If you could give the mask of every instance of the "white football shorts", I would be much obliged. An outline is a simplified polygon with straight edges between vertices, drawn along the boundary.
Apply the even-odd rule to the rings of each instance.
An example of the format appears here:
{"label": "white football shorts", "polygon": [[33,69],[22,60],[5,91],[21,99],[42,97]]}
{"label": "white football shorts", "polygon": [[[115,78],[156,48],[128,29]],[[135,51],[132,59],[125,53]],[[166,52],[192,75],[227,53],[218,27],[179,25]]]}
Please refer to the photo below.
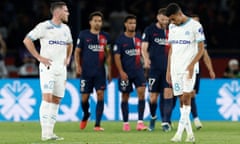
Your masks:
{"label": "white football shorts", "polygon": [[67,73],[66,66],[62,65],[62,66],[52,64],[51,66],[47,67],[41,63],[40,63],[39,67],[40,79],[40,84],[42,93],[51,93],[55,96],[60,97],[64,97],[65,87],[66,83]]}
{"label": "white football shorts", "polygon": [[172,83],[173,91],[174,96],[178,96],[183,94],[183,92],[184,92],[188,93],[193,91],[195,82],[196,80],[196,74],[194,71],[192,78],[189,79],[188,76],[188,71],[184,73],[181,73],[171,74]]}

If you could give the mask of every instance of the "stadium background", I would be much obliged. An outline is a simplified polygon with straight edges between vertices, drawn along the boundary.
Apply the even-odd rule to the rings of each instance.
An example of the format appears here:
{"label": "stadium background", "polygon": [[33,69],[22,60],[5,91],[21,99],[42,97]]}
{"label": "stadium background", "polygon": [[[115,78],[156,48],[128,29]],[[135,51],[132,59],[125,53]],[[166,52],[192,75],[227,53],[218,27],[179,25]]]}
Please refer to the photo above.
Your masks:
{"label": "stadium background", "polygon": [[[214,68],[218,79],[213,81],[208,79],[208,73],[201,60],[202,71],[201,76],[205,78],[201,84],[201,88],[198,100],[200,117],[204,120],[231,120],[238,121],[240,105],[240,84],[239,79],[221,79],[229,59],[236,58],[240,61],[240,54],[238,32],[239,34],[239,10],[236,8],[240,5],[238,0],[183,0],[177,1],[182,7],[184,12],[189,15],[194,14],[199,15],[204,28],[207,40],[207,48],[212,59]],[[5,61],[9,71],[9,79],[0,79],[0,121],[5,120],[13,121],[26,120],[38,120],[38,106],[41,98],[39,89],[38,80],[34,79],[20,79],[18,74],[19,68],[23,63],[21,53],[25,52],[25,48],[22,41],[27,32],[33,28],[39,22],[50,18],[49,11],[50,0],[0,0],[0,32],[3,36],[7,44],[7,55]],[[115,31],[121,31],[122,27],[121,21],[126,13],[132,13],[137,15],[138,19],[138,31],[142,32],[145,27],[155,20],[156,11],[161,7],[165,7],[169,3],[175,1],[171,0],[120,0],[116,1],[110,0],[65,0],[69,8],[70,13],[70,17],[69,25],[72,31],[73,39],[75,44],[77,36],[80,30],[88,28],[88,14],[98,9],[104,13],[105,19],[103,28],[110,33],[113,40],[116,35]],[[70,76],[69,82],[78,92],[79,84],[79,79],[75,79],[74,68],[72,64],[69,68]],[[73,105],[74,100],[68,99],[71,94],[67,90],[67,95],[63,102],[66,110]],[[109,120],[120,120],[118,105],[115,105],[114,118]],[[114,95],[119,102],[119,94],[116,88],[113,93],[107,93],[107,97]],[[3,111],[10,107],[19,109],[24,111],[11,111],[14,113],[7,113],[10,111]],[[77,104],[77,120],[81,117],[80,108]],[[113,73],[116,78],[117,74],[115,67],[113,67]],[[21,108],[21,102],[26,102],[26,107]],[[94,99],[92,99],[92,109],[94,109]],[[134,100],[131,110],[135,110]],[[109,104],[108,98],[104,104]],[[74,93],[75,98],[80,94]],[[179,117],[175,112],[174,118]],[[22,101],[19,101],[21,96],[23,96]],[[104,119],[109,119],[108,117],[104,116]],[[232,108],[238,111],[231,111]],[[7,91],[10,87],[11,92]],[[133,97],[137,94],[133,93]],[[117,84],[114,81],[114,86]],[[220,114],[225,113],[225,116]],[[38,42],[35,44],[39,46]],[[24,91],[23,95],[20,94]]]}

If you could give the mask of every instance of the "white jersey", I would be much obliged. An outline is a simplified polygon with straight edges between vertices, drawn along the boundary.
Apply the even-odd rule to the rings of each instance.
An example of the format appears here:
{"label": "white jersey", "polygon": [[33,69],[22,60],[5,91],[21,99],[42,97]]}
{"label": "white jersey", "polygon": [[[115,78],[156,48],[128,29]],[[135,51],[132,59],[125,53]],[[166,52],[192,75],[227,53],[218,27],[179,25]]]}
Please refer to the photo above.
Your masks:
{"label": "white jersey", "polygon": [[[205,38],[202,26],[200,23],[190,18],[183,24],[178,26],[173,24],[169,24],[169,35],[168,40],[172,47],[171,64],[171,73],[185,73],[188,65],[189,65],[197,54],[198,52],[198,43],[205,40]],[[196,63],[194,69],[194,70],[197,74],[199,70],[199,65],[200,64]]]}
{"label": "white jersey", "polygon": [[56,25],[51,22],[51,20],[47,20],[38,24],[34,29],[27,34],[28,37],[34,41],[35,40],[39,39],[40,41],[41,46],[40,53],[41,56],[48,58],[52,60],[52,63],[59,65],[64,65],[64,60],[66,59],[67,55],[67,44],[71,44],[72,42],[72,38],[71,33],[69,28],[66,24]]}

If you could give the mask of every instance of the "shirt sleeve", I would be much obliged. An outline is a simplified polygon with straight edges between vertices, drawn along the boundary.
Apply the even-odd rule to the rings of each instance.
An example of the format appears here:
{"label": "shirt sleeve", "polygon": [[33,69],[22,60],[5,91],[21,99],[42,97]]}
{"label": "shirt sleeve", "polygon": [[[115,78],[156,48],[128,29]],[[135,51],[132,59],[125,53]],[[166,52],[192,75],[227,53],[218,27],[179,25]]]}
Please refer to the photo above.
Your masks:
{"label": "shirt sleeve", "polygon": [[201,24],[200,23],[196,23],[196,27],[195,25],[194,29],[195,27],[194,32],[196,41],[199,42],[205,41],[205,37],[203,28]]}
{"label": "shirt sleeve", "polygon": [[67,43],[69,44],[73,43],[72,35],[70,30],[68,26],[67,27],[68,36]]}
{"label": "shirt sleeve", "polygon": [[32,29],[27,35],[27,37],[28,37],[34,41],[43,37],[46,29],[45,30],[44,23],[40,23],[36,26],[34,26],[36,27]]}
{"label": "shirt sleeve", "polygon": [[106,35],[107,41],[107,47],[106,45],[107,50],[111,50],[111,39],[109,34]]}
{"label": "shirt sleeve", "polygon": [[79,48],[83,48],[83,37],[81,32],[80,32],[78,37],[77,40],[76,47]]}
{"label": "shirt sleeve", "polygon": [[120,44],[119,44],[117,40],[113,47],[113,53],[116,54],[120,54],[121,52]]}
{"label": "shirt sleeve", "polygon": [[142,35],[142,41],[144,42],[148,42],[149,40],[149,36],[148,29],[147,27],[144,31],[144,33]]}

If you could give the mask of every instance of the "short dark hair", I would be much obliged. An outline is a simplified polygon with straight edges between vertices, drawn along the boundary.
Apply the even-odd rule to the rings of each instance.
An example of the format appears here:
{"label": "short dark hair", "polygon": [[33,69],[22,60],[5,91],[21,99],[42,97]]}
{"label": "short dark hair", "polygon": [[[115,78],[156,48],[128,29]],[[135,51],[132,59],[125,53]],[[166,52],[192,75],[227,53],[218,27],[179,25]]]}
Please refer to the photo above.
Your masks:
{"label": "short dark hair", "polygon": [[161,8],[159,9],[157,14],[167,15],[166,14],[166,8]]}
{"label": "short dark hair", "polygon": [[137,19],[137,18],[134,14],[131,14],[127,15],[124,19],[124,23],[130,19]]}
{"label": "short dark hair", "polygon": [[89,21],[91,21],[94,16],[100,16],[103,20],[103,13],[99,11],[95,11],[91,13],[90,13],[89,17]]}
{"label": "short dark hair", "polygon": [[166,8],[166,16],[168,16],[168,17],[172,15],[177,14],[180,10],[181,12],[181,10],[180,6],[176,3],[170,3]]}
{"label": "short dark hair", "polygon": [[200,18],[199,15],[195,14],[191,14],[190,17],[196,17]]}
{"label": "short dark hair", "polygon": [[66,6],[66,3],[62,1],[57,1],[59,2],[55,2],[51,3],[50,9],[51,15],[56,8],[61,8],[62,6]]}

